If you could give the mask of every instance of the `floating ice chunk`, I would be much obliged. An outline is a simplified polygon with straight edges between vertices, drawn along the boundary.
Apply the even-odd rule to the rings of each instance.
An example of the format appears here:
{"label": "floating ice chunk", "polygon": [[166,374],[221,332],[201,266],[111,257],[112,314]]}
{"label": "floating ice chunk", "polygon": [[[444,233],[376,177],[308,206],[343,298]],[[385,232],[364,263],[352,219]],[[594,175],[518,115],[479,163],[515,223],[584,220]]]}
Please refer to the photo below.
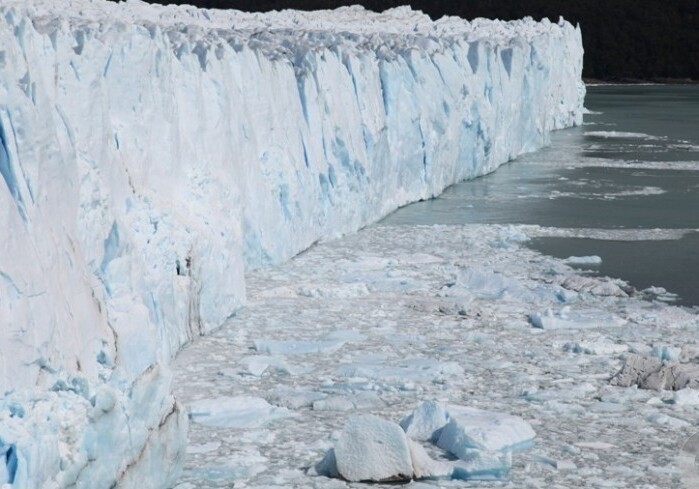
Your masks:
{"label": "floating ice chunk", "polygon": [[544,313],[536,312],[529,315],[529,319],[534,327],[544,329],[585,329],[606,327],[621,326],[627,322],[623,319],[611,313],[605,311],[593,310],[572,311],[568,305],[557,311],[548,308]]}
{"label": "floating ice chunk", "polygon": [[363,409],[375,407],[383,405],[381,398],[374,392],[362,392],[358,394],[350,396],[334,396],[315,401],[312,406],[314,411],[348,411],[358,409]]}
{"label": "floating ice chunk", "polygon": [[355,330],[338,330],[330,333],[324,337],[325,340],[338,342],[359,343],[365,341],[367,338],[367,336]]}
{"label": "floating ice chunk", "polygon": [[423,402],[409,415],[402,420],[400,424],[410,438],[421,441],[435,441],[439,438],[442,428],[449,422],[449,413],[444,405],[432,400],[428,400]]}
{"label": "floating ice chunk", "polygon": [[291,375],[297,375],[305,373],[308,370],[299,366],[291,365],[283,358],[271,356],[257,355],[243,358],[240,363],[243,367],[245,372],[257,377],[261,375],[270,368],[279,372]]}
{"label": "floating ice chunk", "polygon": [[574,443],[574,446],[582,448],[587,448],[595,450],[606,450],[615,449],[616,445],[604,442],[594,441],[588,442],[584,441],[582,442],[578,442]]}
{"label": "floating ice chunk", "polygon": [[633,385],[641,385],[645,379],[655,372],[659,371],[663,365],[661,360],[656,357],[651,357],[642,355],[632,354],[626,358],[623,368],[611,379],[611,384],[622,387],[629,387]]}
{"label": "floating ice chunk", "polygon": [[569,351],[575,353],[581,353],[593,355],[614,355],[626,352],[630,348],[625,344],[614,343],[606,337],[601,337],[594,340],[574,342],[566,343],[563,348],[565,351]]}
{"label": "floating ice chunk", "polygon": [[661,390],[678,390],[686,388],[699,388],[699,364],[682,364],[674,362],[664,362],[657,358],[632,354],[627,357],[624,366],[611,380],[612,385],[627,387],[638,384],[639,388]]}
{"label": "floating ice chunk", "polygon": [[699,390],[694,389],[690,388],[685,388],[674,392],[672,400],[674,404],[678,405],[687,406],[692,406],[699,405]]}
{"label": "floating ice chunk", "polygon": [[673,302],[678,300],[679,296],[677,294],[667,291],[664,287],[651,286],[640,291],[641,294],[651,299],[658,300],[664,302]]}
{"label": "floating ice chunk", "polygon": [[468,407],[448,405],[449,421],[442,431],[436,444],[441,448],[448,451],[462,460],[468,460],[473,457],[472,449],[491,451],[515,450],[529,446],[536,435],[531,426],[521,418],[513,415],[491,412]]}
{"label": "floating ice chunk", "polygon": [[564,263],[574,265],[598,265],[602,263],[602,258],[596,255],[592,255],[590,256],[571,256],[563,260]]}
{"label": "floating ice chunk", "polygon": [[223,397],[215,399],[207,399],[195,402],[190,405],[189,416],[193,421],[206,426],[236,428],[255,428],[260,427],[274,420],[294,416],[287,408],[273,406],[263,399],[259,398],[240,396],[242,397]]}
{"label": "floating ice chunk", "polygon": [[370,291],[364,283],[347,283],[347,284],[316,286],[302,286],[297,291],[298,295],[306,297],[319,298],[336,298],[341,299],[362,297],[370,294]]}
{"label": "floating ice chunk", "polygon": [[501,229],[499,235],[500,240],[504,242],[508,241],[517,242],[519,243],[528,241],[530,239],[523,229],[518,227],[512,226],[508,226]]}
{"label": "floating ice chunk", "polygon": [[674,428],[683,428],[691,426],[691,423],[678,418],[661,413],[656,412],[646,415],[646,421],[656,424],[661,425],[668,426]]}
{"label": "floating ice chunk", "polygon": [[402,383],[407,380],[418,381],[428,381],[436,379],[446,375],[460,375],[464,372],[463,368],[456,362],[451,361],[445,362],[433,359],[421,358],[404,359],[396,365],[368,364],[350,364],[340,366],[337,370],[338,375],[348,378],[364,377],[363,378],[387,381],[399,381]]}
{"label": "floating ice chunk", "polygon": [[559,401],[582,399],[589,398],[591,393],[597,392],[596,386],[587,382],[582,382],[571,385],[563,385],[546,389],[540,389],[537,387],[523,389],[521,394],[524,399],[534,402]]}
{"label": "floating ice chunk", "polygon": [[324,399],[327,395],[320,392],[305,390],[297,390],[284,388],[277,389],[267,396],[267,401],[274,405],[284,407],[291,409],[298,409],[306,407],[311,408],[314,402]]}
{"label": "floating ice chunk", "polygon": [[580,405],[568,402],[562,402],[554,400],[550,400],[545,402],[544,403],[544,408],[546,412],[557,415],[557,417],[571,417],[578,418],[586,414],[587,410]]}
{"label": "floating ice chunk", "polygon": [[338,473],[348,481],[389,481],[410,480],[413,475],[412,459],[406,434],[399,425],[371,415],[351,417],[346,424],[335,446],[335,454]]}
{"label": "floating ice chunk", "polygon": [[459,272],[456,282],[453,286],[443,289],[440,295],[447,297],[460,296],[471,296],[479,299],[492,300],[508,299],[529,302],[540,302],[544,300],[555,300],[555,292],[553,288],[546,286],[542,286],[531,290],[521,284],[519,280],[485,269],[469,267]]}
{"label": "floating ice chunk", "polygon": [[206,466],[190,471],[187,475],[202,479],[209,480],[232,481],[248,479],[265,471],[268,467],[267,465],[268,459],[255,450],[248,453],[228,454],[224,463],[218,465]]}
{"label": "floating ice chunk", "polygon": [[556,278],[557,282],[566,289],[575,291],[581,293],[587,293],[598,296],[604,296],[627,297],[628,295],[623,287],[627,287],[626,284],[619,280],[595,277],[590,277],[574,274],[572,275],[562,275]]}
{"label": "floating ice chunk", "polygon": [[531,458],[536,462],[543,464],[548,465],[560,471],[567,471],[576,470],[577,466],[571,461],[563,460],[541,455],[537,455]]}
{"label": "floating ice chunk", "polygon": [[641,139],[654,140],[664,139],[664,138],[643,133],[635,132],[611,131],[586,131],[583,135],[588,137],[607,138]]}
{"label": "floating ice chunk", "polygon": [[221,443],[220,441],[212,441],[207,443],[201,444],[189,444],[186,450],[188,454],[199,454],[208,453],[216,450],[220,447]]}
{"label": "floating ice chunk", "polygon": [[301,355],[313,353],[331,353],[340,349],[346,342],[339,340],[321,340],[317,341],[307,340],[290,341],[278,340],[254,340],[255,349],[259,352],[266,353],[272,355],[276,354],[285,355]]}
{"label": "floating ice chunk", "polygon": [[298,297],[298,293],[290,287],[284,286],[268,288],[258,292],[257,295],[260,298],[270,299],[275,298],[294,298]]}
{"label": "floating ice chunk", "polygon": [[332,478],[340,478],[341,476],[338,470],[336,457],[334,448],[330,448],[326,453],[322,460],[309,469],[308,474],[311,475],[319,475]]}
{"label": "floating ice chunk", "polygon": [[467,480],[497,480],[504,479],[512,464],[512,455],[510,451],[500,452],[494,452],[472,449],[467,449],[463,451],[459,461],[454,462],[452,476],[453,479]]}
{"label": "floating ice chunk", "polygon": [[314,411],[350,411],[356,408],[355,404],[351,398],[344,396],[333,396],[328,398],[314,401],[312,405]]}

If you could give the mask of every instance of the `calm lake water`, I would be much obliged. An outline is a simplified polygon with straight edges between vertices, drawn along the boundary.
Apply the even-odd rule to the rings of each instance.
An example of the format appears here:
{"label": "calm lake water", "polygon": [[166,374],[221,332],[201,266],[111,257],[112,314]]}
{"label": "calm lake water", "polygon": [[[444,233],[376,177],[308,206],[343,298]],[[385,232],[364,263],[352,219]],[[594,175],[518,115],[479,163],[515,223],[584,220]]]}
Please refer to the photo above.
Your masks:
{"label": "calm lake water", "polygon": [[652,240],[627,239],[536,238],[526,245],[547,254],[564,258],[573,255],[599,255],[603,260],[601,265],[594,267],[597,273],[627,280],[638,289],[659,285],[679,295],[678,304],[699,306],[699,233],[690,231],[699,229],[699,86],[657,86],[589,86],[585,105],[590,111],[583,126],[553,133],[551,146],[517,159],[490,175],[449,188],[438,198],[404,207],[386,218],[384,224],[464,224],[468,223],[533,224],[552,227],[609,230],[679,229],[688,231],[679,239]]}

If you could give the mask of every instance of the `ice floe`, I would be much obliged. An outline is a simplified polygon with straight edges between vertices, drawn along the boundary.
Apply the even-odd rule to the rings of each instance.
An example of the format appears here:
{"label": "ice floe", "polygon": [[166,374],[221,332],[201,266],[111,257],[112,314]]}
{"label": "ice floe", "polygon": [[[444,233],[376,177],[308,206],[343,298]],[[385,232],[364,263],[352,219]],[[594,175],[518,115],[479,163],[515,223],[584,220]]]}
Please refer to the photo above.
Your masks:
{"label": "ice floe", "polygon": [[562,261],[567,264],[578,265],[598,265],[602,263],[602,258],[596,255],[589,256],[570,256]]}
{"label": "ice floe", "polygon": [[212,399],[205,399],[191,403],[189,407],[189,413],[190,419],[199,424],[215,427],[240,428],[257,428],[275,420],[294,416],[294,413],[283,407],[277,407],[270,405],[265,399],[242,396],[236,397],[224,397]]}
{"label": "ice floe", "polygon": [[626,323],[624,319],[620,317],[603,310],[572,310],[569,306],[565,306],[556,310],[551,308],[547,309],[543,312],[535,312],[529,315],[529,319],[534,327],[544,329],[584,329],[608,327],[620,326]]}
{"label": "ice floe", "polygon": [[256,340],[254,342],[255,349],[259,352],[282,355],[304,355],[316,353],[332,353],[342,348],[345,342],[342,340],[322,340],[314,341],[310,340],[306,341]]}
{"label": "ice floe", "polygon": [[654,140],[663,139],[662,137],[650,135],[645,133],[636,132],[614,131],[587,131],[583,134],[588,137],[609,138],[639,139]]}

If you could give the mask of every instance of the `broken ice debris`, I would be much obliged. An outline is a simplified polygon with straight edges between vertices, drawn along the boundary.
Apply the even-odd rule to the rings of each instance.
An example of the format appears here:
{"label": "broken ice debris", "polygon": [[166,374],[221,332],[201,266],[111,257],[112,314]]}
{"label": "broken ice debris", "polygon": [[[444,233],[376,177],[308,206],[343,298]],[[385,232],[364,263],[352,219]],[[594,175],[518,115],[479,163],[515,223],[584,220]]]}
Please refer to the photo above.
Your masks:
{"label": "broken ice debris", "polygon": [[254,355],[243,358],[240,363],[242,368],[242,373],[248,374],[254,376],[260,376],[269,370],[290,375],[298,375],[306,372],[305,368],[288,363],[283,357],[279,357],[262,355]]}
{"label": "broken ice debris", "polygon": [[580,353],[594,355],[614,355],[626,352],[629,348],[628,345],[616,343],[605,337],[600,337],[593,340],[570,342],[566,343],[563,347],[564,350],[574,353]]}
{"label": "broken ice debris", "polygon": [[303,340],[294,341],[272,340],[254,340],[255,349],[259,352],[271,355],[301,355],[313,353],[331,353],[337,351],[343,346],[345,342],[340,340],[321,340],[317,341]]}
{"label": "broken ice debris", "polygon": [[[495,413],[467,407],[441,404],[435,401],[425,401],[411,414],[403,419],[400,426],[370,415],[353,417],[347,423],[335,447],[311,471],[329,477],[340,477],[350,481],[392,481],[416,479],[442,479],[487,480],[503,479],[512,465],[512,451],[530,446],[535,435],[530,425],[520,418],[506,414]],[[446,451],[445,455],[458,457],[458,461],[443,461],[433,460],[426,451],[413,437],[422,441],[431,441]]]}
{"label": "broken ice debris", "polygon": [[689,388],[685,388],[675,392],[672,400],[674,404],[679,405],[690,405],[694,406],[699,405],[699,390]]}
{"label": "broken ice debris", "polygon": [[603,311],[592,310],[576,311],[572,311],[568,305],[557,311],[548,308],[545,312],[535,312],[529,315],[529,320],[534,327],[542,329],[586,329],[604,327],[619,326],[624,325],[626,321],[616,315]]}
{"label": "broken ice debris", "polygon": [[276,419],[294,416],[294,413],[283,407],[276,407],[271,405],[263,399],[259,398],[239,396],[241,397],[223,397],[215,399],[205,399],[192,403],[189,408],[190,417],[193,421],[206,426],[236,428],[255,428],[260,427]]}
{"label": "broken ice debris", "polygon": [[683,364],[676,362],[667,362],[653,356],[646,356],[631,354],[626,359],[624,366],[611,380],[612,385],[623,387],[637,386],[644,389],[667,390],[678,390],[688,388],[699,389],[699,364]]}

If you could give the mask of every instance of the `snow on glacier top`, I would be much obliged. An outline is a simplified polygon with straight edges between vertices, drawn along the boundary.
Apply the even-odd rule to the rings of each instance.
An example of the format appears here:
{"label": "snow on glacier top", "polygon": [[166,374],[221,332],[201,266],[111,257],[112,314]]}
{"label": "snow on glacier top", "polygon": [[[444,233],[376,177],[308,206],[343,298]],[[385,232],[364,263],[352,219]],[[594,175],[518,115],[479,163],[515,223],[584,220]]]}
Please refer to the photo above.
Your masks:
{"label": "snow on glacier top", "polygon": [[[38,30],[51,32],[66,22],[72,30],[83,28],[102,33],[106,26],[120,23],[145,27],[153,34],[158,28],[169,33],[172,40],[211,41],[225,39],[230,43],[243,42],[254,48],[277,54],[304,47],[312,49],[336,46],[377,49],[382,46],[395,50],[415,48],[439,50],[439,46],[460,40],[483,41],[497,45],[507,45],[515,39],[529,40],[567,25],[561,17],[556,25],[547,19],[538,22],[529,17],[521,20],[511,21],[492,20],[480,18],[470,21],[457,17],[446,16],[434,21],[427,15],[407,5],[376,13],[358,5],[330,10],[305,11],[289,10],[266,12],[245,12],[234,10],[200,9],[189,5],[152,5],[139,0],[127,0],[127,5],[100,0],[37,0],[28,5],[25,0],[6,0],[4,10],[15,8],[30,17]],[[185,36],[171,36],[174,31]]]}

